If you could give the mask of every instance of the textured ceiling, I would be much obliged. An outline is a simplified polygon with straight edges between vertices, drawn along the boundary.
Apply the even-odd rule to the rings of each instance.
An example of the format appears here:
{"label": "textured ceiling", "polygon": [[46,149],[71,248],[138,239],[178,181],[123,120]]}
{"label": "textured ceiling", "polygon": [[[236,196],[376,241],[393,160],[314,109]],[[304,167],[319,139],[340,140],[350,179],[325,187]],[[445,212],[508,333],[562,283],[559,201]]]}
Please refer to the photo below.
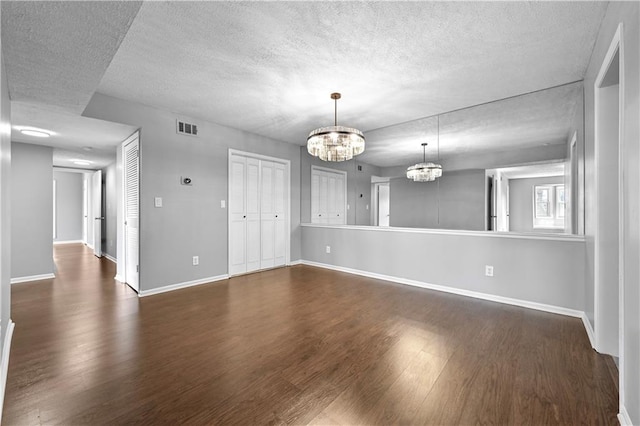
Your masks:
{"label": "textured ceiling", "polygon": [[339,123],[366,131],[582,79],[607,3],[503,2],[150,2],[144,4],[99,86],[100,93],[153,105],[297,144],[303,144],[311,129],[333,123],[333,103],[329,97],[330,92],[339,91],[344,95],[338,104]]}
{"label": "textured ceiling", "polygon": [[[140,7],[140,2],[2,2],[2,39],[12,103],[25,102],[45,114],[63,111],[79,114],[95,91],[301,145],[312,128],[333,124],[333,104],[328,95],[336,90],[344,94],[338,105],[338,123],[359,128],[367,133],[367,150],[360,159],[379,165],[398,165],[420,153],[419,143],[425,132],[421,118],[583,79],[599,26],[607,7],[607,2],[147,2]],[[467,134],[458,147],[442,140],[443,154],[509,148],[508,144],[558,143],[561,124],[547,124],[548,117],[539,110],[510,119],[527,119],[518,126],[494,126],[493,136],[484,125],[461,131],[481,131],[472,143]],[[70,116],[51,116],[52,129],[74,123]],[[383,136],[390,126],[407,135],[394,135],[394,144]],[[120,129],[101,129],[116,144]],[[530,129],[553,127],[544,134],[531,134]],[[556,109],[567,105],[567,98],[560,95]],[[495,106],[493,111],[501,117],[508,113]],[[86,146],[80,136],[71,139]],[[475,122],[492,121],[480,116]]]}
{"label": "textured ceiling", "polygon": [[438,158],[438,146],[440,159],[446,159],[458,155],[470,155],[519,149],[533,148],[546,145],[567,143],[570,124],[582,98],[582,81],[562,86],[439,115],[439,139],[438,136],[438,117],[428,117],[367,132],[367,150],[357,158],[361,161],[383,167],[415,163],[422,155],[421,143],[428,142],[426,151],[428,159],[433,160]]}
{"label": "textured ceiling", "polygon": [[60,109],[80,114],[89,101],[140,7],[140,2],[72,2],[56,1],[46,2],[2,1],[2,47],[8,78],[11,101],[33,101],[55,106]]}

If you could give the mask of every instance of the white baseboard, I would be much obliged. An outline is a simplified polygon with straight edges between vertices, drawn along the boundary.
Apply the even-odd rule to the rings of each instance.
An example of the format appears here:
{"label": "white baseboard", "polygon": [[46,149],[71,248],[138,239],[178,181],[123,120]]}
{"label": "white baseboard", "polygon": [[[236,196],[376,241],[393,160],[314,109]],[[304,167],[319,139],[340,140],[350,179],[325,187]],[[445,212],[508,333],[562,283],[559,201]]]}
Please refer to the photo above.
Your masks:
{"label": "white baseboard", "polygon": [[294,266],[299,265],[303,263],[302,260],[298,259],[298,260],[293,261],[288,264],[288,266]]}
{"label": "white baseboard", "polygon": [[15,323],[10,319],[9,320],[6,332],[4,341],[3,343],[2,358],[0,362],[0,418],[1,418],[3,409],[5,392],[8,373],[9,358],[13,332],[15,327]]}
{"label": "white baseboard", "polygon": [[53,243],[54,245],[67,244],[84,243],[84,241],[82,240],[66,240],[62,241],[54,241]]}
{"label": "white baseboard", "polygon": [[40,280],[51,279],[55,278],[55,275],[52,273],[48,273],[50,274],[45,274],[29,276],[25,276],[21,277],[11,278],[11,284],[15,284],[20,283]]}
{"label": "white baseboard", "polygon": [[633,426],[633,424],[627,411],[625,406],[621,405],[620,407],[620,411],[617,417],[621,425],[622,426]]}
{"label": "white baseboard", "polygon": [[104,253],[103,256],[107,259],[114,263],[117,263],[117,260],[115,258],[108,254]]}
{"label": "white baseboard", "polygon": [[591,346],[595,349],[595,333],[587,316],[586,313],[583,313],[582,318],[583,324],[584,326],[590,342]]}
{"label": "white baseboard", "polygon": [[467,290],[451,287],[427,283],[409,279],[391,276],[353,269],[315,262],[302,260],[301,264],[329,269],[382,280],[434,290],[475,298],[500,303],[511,305],[578,318],[582,318],[584,312],[576,310],[518,299],[511,298]]}
{"label": "white baseboard", "polygon": [[118,275],[117,274],[114,278],[115,280],[120,282],[123,283],[125,282],[125,280],[124,276]]}
{"label": "white baseboard", "polygon": [[221,275],[197,280],[179,283],[148,290],[140,290],[138,293],[139,297],[143,297],[167,292],[185,288],[209,283],[222,280],[228,279],[229,277],[226,273],[225,275]]}

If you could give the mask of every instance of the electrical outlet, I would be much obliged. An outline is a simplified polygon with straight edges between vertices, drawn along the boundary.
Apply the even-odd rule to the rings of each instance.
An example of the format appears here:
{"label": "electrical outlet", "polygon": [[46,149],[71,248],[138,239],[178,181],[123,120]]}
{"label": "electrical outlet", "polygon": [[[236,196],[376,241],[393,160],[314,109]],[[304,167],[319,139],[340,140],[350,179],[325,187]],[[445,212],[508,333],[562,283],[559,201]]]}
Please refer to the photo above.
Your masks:
{"label": "electrical outlet", "polygon": [[193,256],[192,262],[194,266],[199,265],[199,256]]}
{"label": "electrical outlet", "polygon": [[326,247],[326,252],[327,254],[331,253],[331,248],[328,244]]}
{"label": "electrical outlet", "polygon": [[220,204],[222,209],[226,208],[226,200],[221,200]]}
{"label": "electrical outlet", "polygon": [[485,268],[485,275],[489,277],[493,277],[494,273],[494,267],[489,265],[486,265]]}
{"label": "electrical outlet", "polygon": [[154,205],[156,208],[160,208],[163,207],[163,201],[162,197],[155,197],[154,200]]}

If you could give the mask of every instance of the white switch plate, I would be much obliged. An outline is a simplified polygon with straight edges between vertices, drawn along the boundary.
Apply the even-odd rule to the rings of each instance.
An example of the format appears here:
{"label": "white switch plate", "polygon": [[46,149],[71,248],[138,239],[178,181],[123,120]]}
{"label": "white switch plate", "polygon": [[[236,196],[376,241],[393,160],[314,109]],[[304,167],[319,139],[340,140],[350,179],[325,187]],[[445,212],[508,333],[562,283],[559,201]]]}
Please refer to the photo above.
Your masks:
{"label": "white switch plate", "polygon": [[347,204],[347,210],[350,210],[350,206],[351,205]]}
{"label": "white switch plate", "polygon": [[369,206],[367,203],[366,208],[366,210],[369,210]]}
{"label": "white switch plate", "polygon": [[486,265],[485,268],[485,275],[491,277],[493,277],[494,271],[494,267],[489,265]]}
{"label": "white switch plate", "polygon": [[199,256],[193,256],[192,262],[194,266],[199,265]]}
{"label": "white switch plate", "polygon": [[155,197],[154,200],[154,206],[157,208],[159,208],[163,206],[163,202],[162,197]]}
{"label": "white switch plate", "polygon": [[222,209],[226,208],[226,200],[221,200],[220,204]]}
{"label": "white switch plate", "polygon": [[327,245],[326,248],[326,252],[327,254],[331,253],[331,247]]}

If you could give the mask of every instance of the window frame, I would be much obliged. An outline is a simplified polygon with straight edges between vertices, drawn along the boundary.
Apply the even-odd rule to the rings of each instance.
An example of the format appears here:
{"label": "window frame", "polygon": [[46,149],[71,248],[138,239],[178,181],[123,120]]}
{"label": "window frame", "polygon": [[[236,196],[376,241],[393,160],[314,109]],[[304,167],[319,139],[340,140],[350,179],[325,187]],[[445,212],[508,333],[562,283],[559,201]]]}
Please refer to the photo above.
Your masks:
{"label": "window frame", "polygon": [[[565,228],[566,206],[566,201],[560,201],[558,195],[560,187],[562,190],[562,194],[565,194],[565,184],[539,184],[537,185],[533,185],[532,196],[532,215],[533,229],[539,229],[562,230]],[[539,190],[544,190],[548,191],[548,200],[546,201],[548,205],[548,216],[538,216],[538,205],[537,194]],[[559,205],[563,205],[562,209]]]}

